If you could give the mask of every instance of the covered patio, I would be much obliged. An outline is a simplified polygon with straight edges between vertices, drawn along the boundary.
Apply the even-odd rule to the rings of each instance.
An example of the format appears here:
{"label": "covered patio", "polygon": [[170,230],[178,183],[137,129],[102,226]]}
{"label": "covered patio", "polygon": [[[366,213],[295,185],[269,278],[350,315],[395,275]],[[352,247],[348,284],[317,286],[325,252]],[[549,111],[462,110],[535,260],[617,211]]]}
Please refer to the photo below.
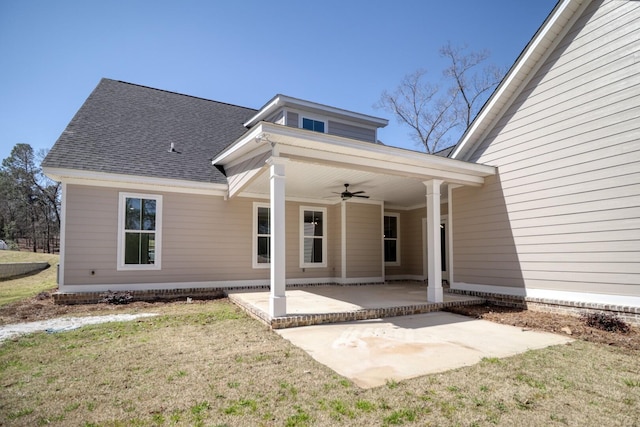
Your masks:
{"label": "covered patio", "polygon": [[414,281],[402,281],[383,284],[352,286],[326,285],[290,288],[286,291],[287,299],[287,314],[274,317],[269,314],[270,291],[263,290],[228,291],[228,298],[251,315],[275,329],[360,320],[376,319],[432,312],[455,306],[481,304],[486,302],[481,298],[444,292],[442,302],[427,302],[425,297],[427,289],[426,283]]}
{"label": "covered patio", "polygon": [[[264,200],[269,213],[269,238],[268,264],[259,265],[254,261],[254,268],[267,267],[270,273],[268,296],[263,293],[233,293],[231,298],[255,298],[254,303],[243,304],[262,308],[249,310],[274,326],[297,323],[289,315],[300,317],[299,324],[311,324],[303,317],[313,315],[316,323],[321,313],[313,313],[315,301],[306,298],[313,294],[315,299],[323,296],[309,287],[303,291],[291,290],[291,285],[326,284],[336,283],[340,285],[382,283],[398,278],[418,280],[423,283],[422,287],[414,286],[404,296],[411,295],[411,301],[402,301],[390,292],[377,300],[399,301],[392,307],[370,307],[365,304],[353,311],[353,307],[343,306],[332,313],[356,313],[360,316],[369,316],[368,311],[375,311],[374,317],[404,314],[403,307],[415,307],[406,313],[434,311],[460,299],[456,296],[443,294],[442,271],[446,269],[449,282],[453,282],[453,208],[452,191],[459,186],[483,186],[485,177],[496,174],[495,167],[464,162],[428,154],[265,122],[258,122],[247,133],[212,160],[213,164],[224,171],[228,181],[228,198],[241,197]],[[418,221],[423,221],[422,229],[409,236],[419,248],[422,259],[415,261],[411,273],[406,265],[393,267],[384,260],[385,245],[383,220],[388,211],[403,212],[419,212]],[[323,235],[322,269],[303,262],[304,251],[316,249],[306,247],[302,215],[300,215],[299,240],[292,232],[290,212],[293,204],[306,204],[312,210],[319,205],[329,206],[321,220],[326,224],[330,216],[332,231]],[[352,191],[366,194],[366,198],[340,197],[346,183],[350,183]],[[445,206],[448,225],[444,234],[441,230],[442,218],[441,206]],[[289,247],[294,242],[301,258],[298,264]],[[442,238],[447,242],[444,264],[441,252]],[[364,288],[357,286],[358,298],[367,298]],[[377,289],[378,295],[383,289],[399,291],[393,285]],[[393,277],[387,277],[388,268],[395,268]]]}

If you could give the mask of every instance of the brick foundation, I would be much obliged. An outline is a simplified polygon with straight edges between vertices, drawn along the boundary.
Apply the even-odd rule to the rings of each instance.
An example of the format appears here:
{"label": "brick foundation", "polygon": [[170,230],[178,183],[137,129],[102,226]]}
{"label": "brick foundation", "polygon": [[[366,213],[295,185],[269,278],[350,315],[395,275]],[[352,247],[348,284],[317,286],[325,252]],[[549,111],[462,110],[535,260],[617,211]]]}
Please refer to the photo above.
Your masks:
{"label": "brick foundation", "polygon": [[546,312],[577,317],[590,313],[605,313],[613,315],[626,322],[635,326],[640,326],[640,307],[636,307],[613,305],[597,303],[584,303],[578,302],[537,298],[482,292],[451,289],[447,292],[458,294],[481,297],[493,304],[542,312]]}

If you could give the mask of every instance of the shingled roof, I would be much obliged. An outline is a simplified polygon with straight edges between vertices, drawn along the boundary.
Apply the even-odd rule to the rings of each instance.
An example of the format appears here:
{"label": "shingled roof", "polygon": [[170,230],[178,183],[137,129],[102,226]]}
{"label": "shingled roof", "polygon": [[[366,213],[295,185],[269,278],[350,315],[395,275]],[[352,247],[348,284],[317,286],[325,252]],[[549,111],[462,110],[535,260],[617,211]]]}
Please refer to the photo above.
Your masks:
{"label": "shingled roof", "polygon": [[[242,124],[256,114],[257,110],[108,79],[102,79],[63,132],[43,162],[44,167],[69,169],[215,183],[226,183],[225,177],[210,163],[213,157],[248,130]],[[172,142],[177,152],[168,152]]]}

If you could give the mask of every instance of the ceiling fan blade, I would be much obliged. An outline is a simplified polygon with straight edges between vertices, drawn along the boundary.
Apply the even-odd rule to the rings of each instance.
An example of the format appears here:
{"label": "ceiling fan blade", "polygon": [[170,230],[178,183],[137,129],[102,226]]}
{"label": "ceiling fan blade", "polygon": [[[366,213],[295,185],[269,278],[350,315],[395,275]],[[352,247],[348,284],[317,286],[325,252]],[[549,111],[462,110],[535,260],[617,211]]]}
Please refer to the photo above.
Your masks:
{"label": "ceiling fan blade", "polygon": [[355,191],[357,192],[353,192],[350,194],[355,195],[365,193],[365,191]]}
{"label": "ceiling fan blade", "polygon": [[369,196],[365,195],[358,195],[354,193],[351,195],[354,197],[363,198],[367,198],[368,200]]}

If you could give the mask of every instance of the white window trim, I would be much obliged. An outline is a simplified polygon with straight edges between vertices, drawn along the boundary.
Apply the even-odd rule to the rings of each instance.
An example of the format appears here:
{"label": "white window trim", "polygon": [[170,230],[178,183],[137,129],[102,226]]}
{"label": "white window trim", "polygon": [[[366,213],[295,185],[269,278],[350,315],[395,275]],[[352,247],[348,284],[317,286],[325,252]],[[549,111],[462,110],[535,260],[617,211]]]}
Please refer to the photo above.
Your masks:
{"label": "white window trim", "polygon": [[[400,221],[400,214],[395,212],[384,212],[384,216],[392,216],[397,218],[396,225],[397,223],[397,228],[396,232],[398,237],[395,238],[396,242],[396,262],[384,262],[385,266],[401,266],[401,244]],[[384,217],[383,219],[383,234],[384,232]],[[387,238],[383,236],[383,240],[387,240]],[[384,258],[384,251],[383,256]],[[388,239],[391,240],[393,239]]]}
{"label": "white window trim", "polygon": [[258,214],[258,208],[270,208],[270,203],[253,202],[253,213],[252,217],[253,221],[252,232],[252,269],[266,269],[271,267],[271,263],[258,263],[257,256],[258,244],[257,246],[258,236],[258,228],[257,224]]}
{"label": "white window trim", "polygon": [[[327,249],[328,245],[327,238],[327,224],[328,220],[327,213],[327,208],[314,206],[300,206],[299,225],[300,242],[299,259],[300,268],[327,268]],[[317,211],[322,212],[323,216],[322,255],[322,263],[306,263],[304,260],[304,241],[305,237],[304,232],[304,215],[305,211]],[[318,239],[318,236],[314,237]]]}
{"label": "white window trim", "polygon": [[328,133],[328,119],[318,116],[311,114],[307,114],[302,112],[298,112],[298,126],[299,127],[297,128],[307,130],[303,128],[303,119],[307,119],[325,123],[324,124],[324,132],[322,133]]}
{"label": "white window trim", "polygon": [[[136,271],[161,270],[162,254],[162,225],[163,195],[119,192],[118,215],[117,253],[117,271]],[[126,198],[150,199],[156,201],[156,219],[155,242],[155,249],[154,264],[125,264],[124,260],[125,252],[124,244],[125,240],[125,215],[124,211],[126,204]]]}

